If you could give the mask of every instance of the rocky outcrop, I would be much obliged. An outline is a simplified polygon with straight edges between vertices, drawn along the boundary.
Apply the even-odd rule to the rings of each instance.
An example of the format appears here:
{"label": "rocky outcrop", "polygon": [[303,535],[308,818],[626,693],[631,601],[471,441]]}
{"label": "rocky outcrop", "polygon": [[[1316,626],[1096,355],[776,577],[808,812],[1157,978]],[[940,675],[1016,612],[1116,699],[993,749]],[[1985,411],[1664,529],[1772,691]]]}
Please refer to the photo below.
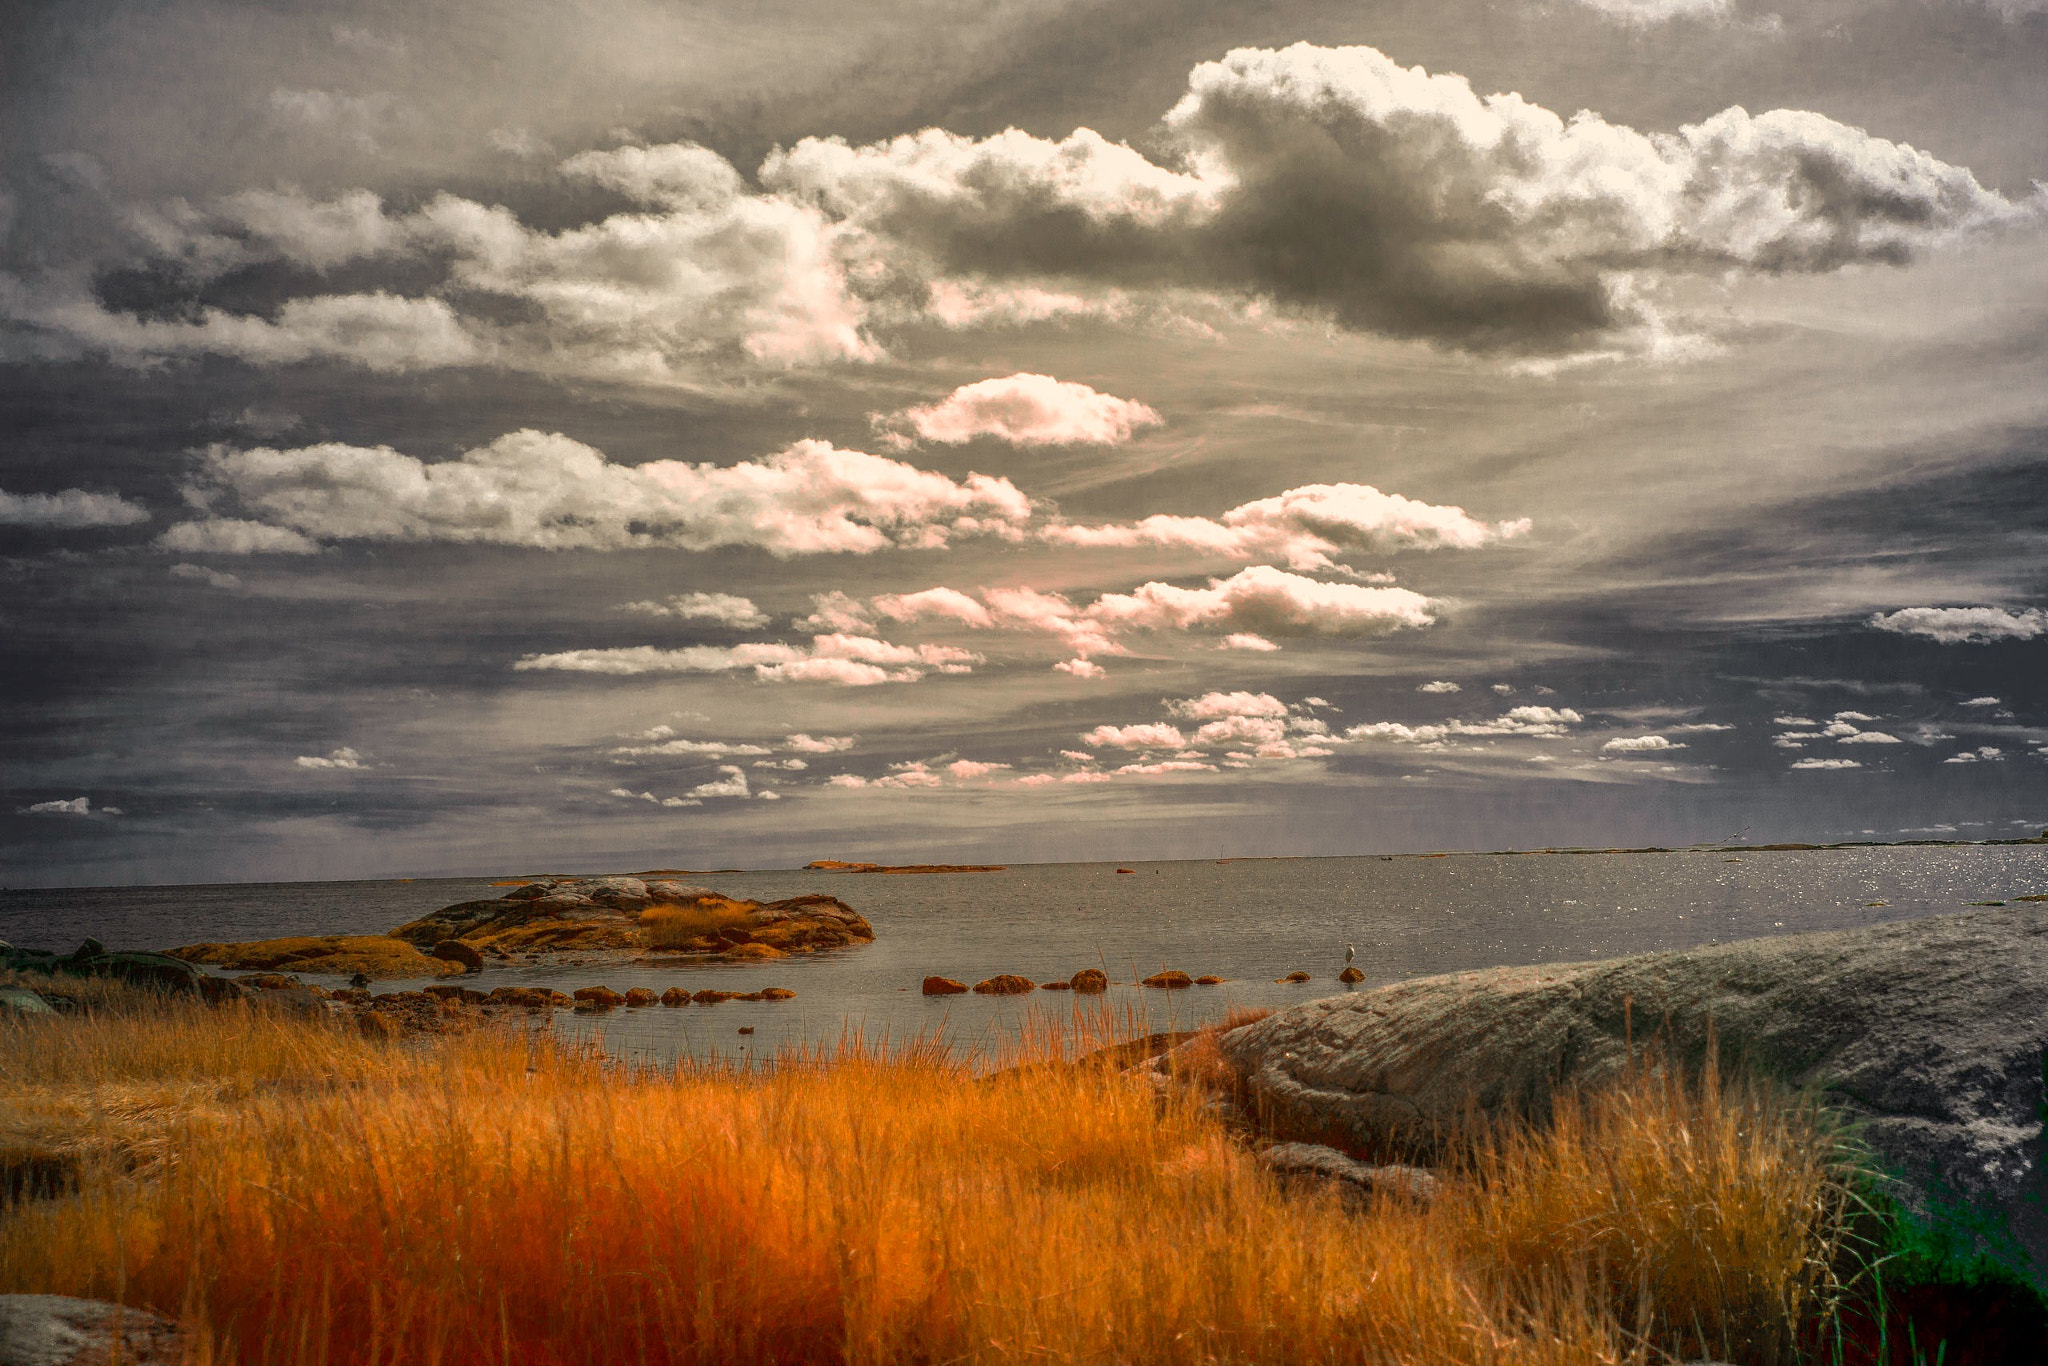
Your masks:
{"label": "rocky outcrop", "polygon": [[485,961],[483,955],[474,947],[459,939],[448,939],[435,944],[431,952],[432,957],[458,964],[467,972],[477,972],[483,969]]}
{"label": "rocky outcrop", "polygon": [[1295,1182],[1335,1183],[1343,1193],[1398,1195],[1425,1203],[1434,1197],[1438,1179],[1426,1169],[1403,1164],[1368,1164],[1324,1145],[1286,1141],[1262,1150],[1258,1155],[1261,1164],[1284,1179]]}
{"label": "rocky outcrop", "polygon": [[572,952],[716,957],[734,961],[761,960],[869,943],[875,938],[869,922],[834,897],[810,894],[764,904],[669,880],[614,876],[598,878],[554,878],[518,885],[501,897],[455,904],[391,930],[390,937],[467,963],[470,956],[512,958]]}
{"label": "rocky outcrop", "polygon": [[171,1366],[180,1359],[178,1335],[172,1322],[152,1313],[105,1302],[53,1295],[14,1294],[0,1296],[0,1366],[136,1366]]}
{"label": "rocky outcrop", "polygon": [[193,944],[168,951],[169,956],[191,963],[212,964],[232,971],[305,972],[339,975],[362,973],[375,980],[386,980],[459,975],[468,970],[463,963],[426,954],[413,944],[386,936],[305,936],[253,941]]}
{"label": "rocky outcrop", "polygon": [[1909,1180],[1909,1199],[1942,1190],[2003,1211],[2039,1264],[2048,1264],[2048,1220],[2042,1201],[2044,1049],[2048,1049],[2048,913],[2032,905],[1576,964],[1496,969],[1417,980],[1300,1004],[1220,1036],[1219,1044],[1256,1108],[1278,1132],[1327,1138],[1364,1151],[1426,1148],[1434,1134],[1455,1126],[1468,1107],[1544,1117],[1557,1088],[1612,1078],[1653,1035],[1664,1055],[1699,1065],[1714,1039],[1724,1064],[1758,1069],[1795,1086],[1810,1086],[1854,1119],[1865,1142]]}

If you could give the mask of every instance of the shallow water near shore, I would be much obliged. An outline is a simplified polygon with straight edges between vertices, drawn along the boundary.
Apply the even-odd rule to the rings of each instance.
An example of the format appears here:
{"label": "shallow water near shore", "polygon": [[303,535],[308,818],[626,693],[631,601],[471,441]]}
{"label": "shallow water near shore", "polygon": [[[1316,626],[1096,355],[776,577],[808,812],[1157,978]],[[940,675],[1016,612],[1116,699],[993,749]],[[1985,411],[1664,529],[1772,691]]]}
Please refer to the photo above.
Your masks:
{"label": "shallow water near shore", "polygon": [[[1122,1025],[1186,1029],[1221,1018],[1232,1007],[1276,1006],[1346,990],[1335,980],[1352,945],[1367,985],[1471,968],[1574,961],[1961,911],[1972,903],[2048,893],[2048,846],[1945,846],[1783,851],[1424,856],[1160,862],[1019,865],[1000,872],[906,875],[771,871],[691,876],[685,881],[764,902],[811,891],[839,896],[875,925],[875,944],[806,958],[680,968],[558,963],[494,967],[460,980],[468,986],[535,985],[751,990],[782,985],[799,993],[791,1002],[616,1010],[598,1017],[556,1012],[556,1028],[573,1037],[600,1037],[615,1055],[640,1059],[769,1057],[786,1044],[832,1044],[851,1031],[873,1042],[939,1038],[956,1049],[1001,1049],[1034,1015],[1056,1021],[1106,1006]],[[309,934],[374,934],[455,901],[498,895],[491,878],[0,891],[0,937],[19,945],[68,950],[89,934],[118,949]],[[1105,999],[1039,991],[1020,998],[924,998],[917,988],[928,973],[972,982],[1007,971],[1047,982],[1100,966],[1118,983]],[[1138,988],[1133,979],[1169,968],[1229,978],[1225,986],[1169,991]],[[1294,969],[1313,974],[1303,986],[1273,981]]]}

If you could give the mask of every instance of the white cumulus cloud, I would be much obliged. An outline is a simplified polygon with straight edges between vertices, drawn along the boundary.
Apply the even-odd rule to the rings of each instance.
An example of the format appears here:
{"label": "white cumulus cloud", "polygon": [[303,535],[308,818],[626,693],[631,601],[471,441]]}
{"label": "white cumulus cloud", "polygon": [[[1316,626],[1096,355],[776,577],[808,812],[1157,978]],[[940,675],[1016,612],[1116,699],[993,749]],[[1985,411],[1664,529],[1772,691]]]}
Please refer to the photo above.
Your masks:
{"label": "white cumulus cloud", "polygon": [[150,515],[147,510],[116,495],[69,489],[52,494],[15,494],[0,489],[0,525],[25,526],[61,529],[128,526],[148,520]]}
{"label": "white cumulus cloud", "polygon": [[2036,608],[2024,608],[2017,611],[1987,606],[1975,607],[1919,607],[1872,615],[1867,624],[1880,630],[1923,637],[1945,644],[1982,644],[2005,640],[2031,640],[2048,632],[2048,613]]}
{"label": "white cumulus cloud", "polygon": [[982,657],[960,648],[943,645],[900,646],[870,637],[832,634],[817,636],[807,648],[773,641],[728,646],[695,646],[671,649],[648,646],[576,650],[523,656],[513,666],[515,671],[553,671],[625,677],[683,673],[724,673],[751,669],[759,680],[771,682],[820,682],[848,686],[917,681],[930,672],[967,673]]}
{"label": "white cumulus cloud", "polygon": [[1525,534],[1532,524],[1526,519],[1487,524],[1468,515],[1462,508],[1429,504],[1359,484],[1322,484],[1299,487],[1225,511],[1217,518],[1157,514],[1136,522],[1086,525],[1055,521],[1042,528],[1041,537],[1054,543],[1087,547],[1161,546],[1190,549],[1229,558],[1278,557],[1297,569],[1328,568],[1343,554],[1411,548],[1474,548]]}
{"label": "white cumulus cloud", "polygon": [[713,592],[693,592],[674,596],[662,601],[647,600],[623,604],[619,610],[644,615],[706,620],[737,628],[752,629],[767,625],[769,618],[747,597]]}
{"label": "white cumulus cloud", "polygon": [[1083,444],[1117,445],[1129,441],[1137,429],[1161,423],[1162,417],[1146,404],[1098,392],[1086,385],[1039,374],[1019,373],[1003,378],[992,378],[962,386],[937,403],[908,410],[899,416],[922,439],[955,445],[983,436],[992,436],[1020,446]]}
{"label": "white cumulus cloud", "polygon": [[1844,770],[1861,768],[1861,764],[1854,760],[1835,758],[1809,758],[1801,758],[1790,765],[1793,770]]}
{"label": "white cumulus cloud", "polygon": [[807,440],[759,460],[724,466],[661,460],[634,466],[612,464],[600,451],[561,435],[523,429],[452,460],[430,464],[388,448],[329,443],[290,450],[212,448],[190,493],[204,504],[231,496],[253,521],[216,519],[172,527],[160,540],[167,548],[190,551],[304,550],[323,540],[449,541],[563,549],[759,547],[779,556],[837,552],[866,553],[893,546],[937,547],[960,535],[1007,531],[1030,517],[1030,502],[1006,479],[971,474],[962,482],[890,459]]}
{"label": "white cumulus cloud", "polygon": [[1659,752],[1685,748],[1685,744],[1672,742],[1664,736],[1655,734],[1636,737],[1617,737],[1607,740],[1601,747],[1603,751],[1619,753],[1638,753]]}
{"label": "white cumulus cloud", "polygon": [[348,747],[339,747],[322,756],[299,756],[294,759],[295,766],[303,769],[314,770],[359,770],[367,767],[362,761],[363,757],[355,749]]}

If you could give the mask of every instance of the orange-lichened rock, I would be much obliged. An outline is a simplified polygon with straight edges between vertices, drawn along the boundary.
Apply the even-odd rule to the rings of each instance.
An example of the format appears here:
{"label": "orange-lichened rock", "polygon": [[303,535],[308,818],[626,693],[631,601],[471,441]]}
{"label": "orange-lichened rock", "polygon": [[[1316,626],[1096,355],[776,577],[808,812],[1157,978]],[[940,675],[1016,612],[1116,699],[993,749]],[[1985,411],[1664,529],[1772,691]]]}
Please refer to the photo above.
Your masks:
{"label": "orange-lichened rock", "polygon": [[1193,980],[1188,973],[1176,970],[1166,970],[1143,979],[1142,985],[1153,988],[1178,989],[1193,986]]}
{"label": "orange-lichened rock", "polygon": [[929,996],[936,996],[966,993],[969,989],[965,983],[942,976],[933,975],[925,978],[922,985],[922,994]]}
{"label": "orange-lichened rock", "polygon": [[1028,978],[1013,974],[999,974],[976,984],[973,989],[974,993],[989,995],[1017,995],[1026,994],[1036,989],[1036,984]]}
{"label": "orange-lichened rock", "polygon": [[1107,991],[1109,983],[1106,973],[1100,969],[1091,968],[1078,971],[1070,980],[1070,987],[1078,993],[1097,994]]}

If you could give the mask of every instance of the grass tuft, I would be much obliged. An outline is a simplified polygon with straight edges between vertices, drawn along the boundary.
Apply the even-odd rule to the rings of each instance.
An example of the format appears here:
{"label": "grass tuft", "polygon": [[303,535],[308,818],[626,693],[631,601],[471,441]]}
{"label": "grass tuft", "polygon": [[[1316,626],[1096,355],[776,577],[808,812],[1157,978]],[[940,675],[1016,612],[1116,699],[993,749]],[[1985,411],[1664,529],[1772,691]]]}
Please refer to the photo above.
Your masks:
{"label": "grass tuft", "polygon": [[1648,1068],[1561,1111],[1549,1130],[1502,1127],[1466,1145],[1432,1202],[1347,1203],[1282,1186],[1204,1110],[1199,1089],[1154,1087],[1108,1067],[1058,1065],[1104,1040],[1036,1020],[1021,1051],[961,1061],[929,1041],[793,1050],[755,1072],[713,1064],[630,1070],[536,1034],[484,1033],[412,1048],[370,1041],[317,1021],[195,1008],[0,1025],[0,1108],[67,1105],[97,1123],[131,1090],[168,1099],[157,1160],[141,1166],[87,1151],[72,1193],[23,1201],[0,1225],[0,1289],[114,1298],[181,1318],[197,1359],[259,1363],[881,1363],[1010,1362],[1537,1364],[1654,1363],[1712,1352],[1748,1364],[1785,1361],[1799,1321],[1816,1313],[1841,1209],[1830,1144],[1808,1111],[1760,1088],[1691,1084]]}

